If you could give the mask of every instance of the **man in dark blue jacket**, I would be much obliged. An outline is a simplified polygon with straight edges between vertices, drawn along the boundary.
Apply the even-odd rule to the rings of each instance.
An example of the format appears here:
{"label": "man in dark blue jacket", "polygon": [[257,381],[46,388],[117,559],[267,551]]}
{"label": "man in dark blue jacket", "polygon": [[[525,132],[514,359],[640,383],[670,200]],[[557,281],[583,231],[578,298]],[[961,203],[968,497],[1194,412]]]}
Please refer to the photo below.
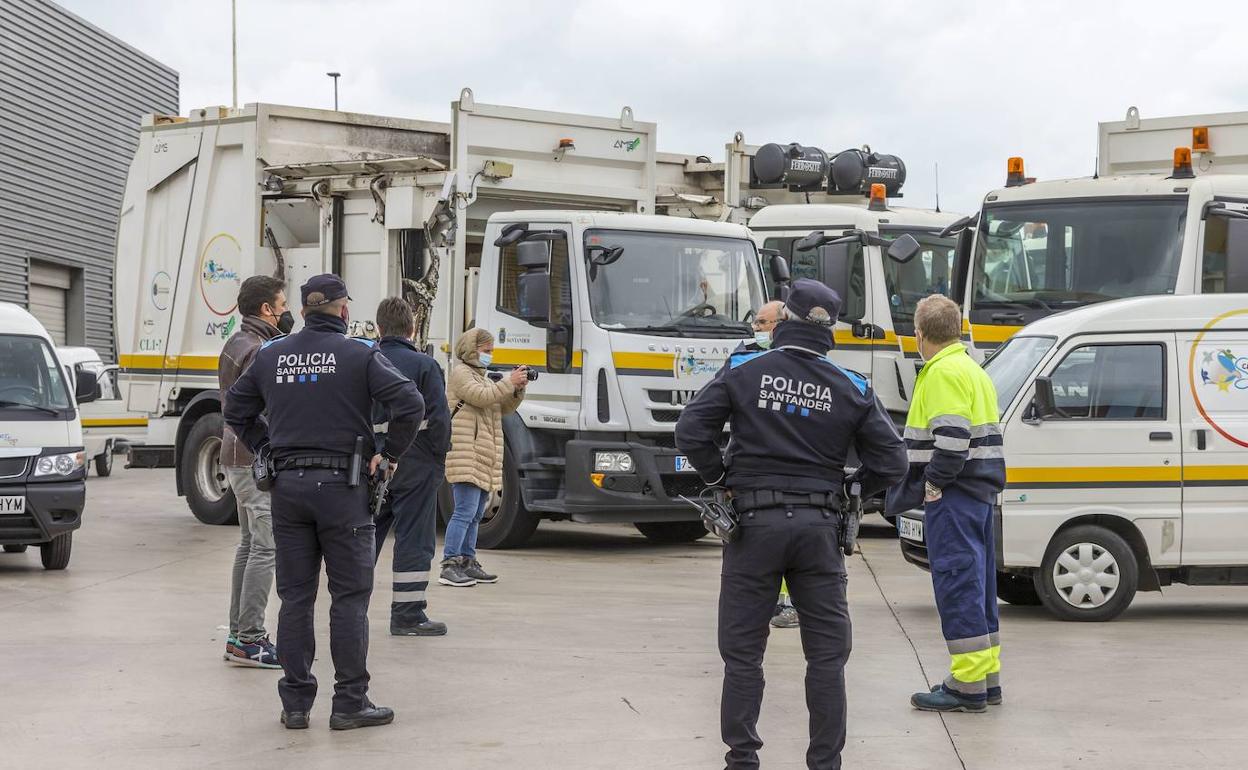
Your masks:
{"label": "man in dark blue jacket", "polygon": [[[382,300],[377,310],[376,319],[381,334],[380,349],[399,371],[417,385],[425,402],[425,420],[416,438],[402,458],[389,489],[389,496],[377,520],[376,553],[379,558],[388,531],[393,527],[395,535],[390,633],[399,636],[439,636],[447,633],[446,624],[428,619],[426,593],[436,542],[436,521],[439,491],[445,477],[445,460],[450,441],[450,419],[443,371],[435,359],[417,350],[413,341],[415,321],[410,305],[401,296]],[[378,423],[386,422],[389,415],[383,405],[377,405],[373,416]]]}
{"label": "man in dark blue jacket", "polygon": [[[727,486],[740,519],[740,536],[724,548],[719,609],[719,645],[725,668],[721,707],[721,736],[730,749],[726,756],[728,768],[757,768],[761,740],[756,729],[764,687],[762,664],[773,607],[782,580],[786,580],[801,619],[801,634],[807,665],[806,687],[810,726],[809,768],[838,768],[846,736],[845,666],[851,649],[845,561],[840,548],[840,501],[847,457],[852,446],[863,464],[857,475],[866,497],[901,479],[908,465],[903,443],[865,378],[836,366],[827,358],[840,305],[839,295],[819,282],[799,279],[793,285],[768,351],[733,353],[729,362],[683,411],[674,430],[677,445],[707,484]],[[730,441],[724,457],[717,443],[727,421],[733,435],[750,438]]]}

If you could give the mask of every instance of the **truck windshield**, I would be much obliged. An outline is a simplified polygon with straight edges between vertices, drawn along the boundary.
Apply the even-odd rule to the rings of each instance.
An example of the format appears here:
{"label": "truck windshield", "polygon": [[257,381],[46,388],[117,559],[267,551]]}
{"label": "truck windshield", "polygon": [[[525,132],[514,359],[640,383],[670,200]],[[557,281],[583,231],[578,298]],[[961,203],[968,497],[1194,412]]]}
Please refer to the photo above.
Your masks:
{"label": "truck windshield", "polygon": [[1009,340],[1001,347],[985,362],[984,367],[996,387],[1000,414],[1004,414],[1025,384],[1029,381],[1034,370],[1044,356],[1056,342],[1055,338],[1015,336]]}
{"label": "truck windshield", "polygon": [[586,247],[623,248],[618,257],[606,264],[596,264],[591,260],[588,266],[590,304],[595,323],[605,329],[678,336],[748,337],[751,333],[749,322],[755,309],[764,302],[761,272],[754,244],[750,240],[666,233],[612,230],[589,230],[585,237]]}
{"label": "truck windshield", "polygon": [[50,346],[40,337],[21,335],[0,335],[0,414],[13,415],[17,412],[58,412],[69,409],[72,403],[60,365]]}
{"label": "truck windshield", "polygon": [[903,264],[887,258],[883,259],[886,287],[894,329],[899,335],[914,335],[914,312],[919,301],[931,294],[951,295],[951,286],[955,272],[956,236],[941,238],[935,232],[908,230],[904,228],[881,228],[881,235],[891,240],[908,233],[920,243],[920,250],[914,258]]}
{"label": "truck windshield", "polygon": [[1179,268],[1187,206],[1185,198],[1141,198],[1092,201],[1044,201],[986,206],[980,219],[974,263],[971,311],[1009,311],[992,317],[994,321],[1025,313],[1025,322],[1055,312],[1086,304],[1125,297],[1173,293]]}

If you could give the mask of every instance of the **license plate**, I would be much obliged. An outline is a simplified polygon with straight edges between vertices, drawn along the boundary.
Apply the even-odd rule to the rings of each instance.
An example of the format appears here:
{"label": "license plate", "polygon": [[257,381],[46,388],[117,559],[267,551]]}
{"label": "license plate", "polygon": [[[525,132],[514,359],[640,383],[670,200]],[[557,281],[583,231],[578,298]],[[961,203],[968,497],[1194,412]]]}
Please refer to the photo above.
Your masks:
{"label": "license plate", "polygon": [[677,455],[674,459],[675,472],[693,472],[695,469],[686,456],[681,456]]}
{"label": "license plate", "polygon": [[19,514],[25,512],[25,498],[22,496],[0,496],[0,514]]}
{"label": "license plate", "polygon": [[917,542],[923,542],[923,522],[920,520],[910,519],[903,517],[898,517],[897,522],[898,533],[900,537]]}

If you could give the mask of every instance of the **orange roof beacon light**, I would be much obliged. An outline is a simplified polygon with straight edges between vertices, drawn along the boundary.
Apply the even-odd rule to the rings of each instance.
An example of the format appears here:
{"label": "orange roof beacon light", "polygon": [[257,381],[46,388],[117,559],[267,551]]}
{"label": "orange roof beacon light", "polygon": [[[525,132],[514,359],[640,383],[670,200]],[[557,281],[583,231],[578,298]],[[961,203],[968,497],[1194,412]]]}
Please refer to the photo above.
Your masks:
{"label": "orange roof beacon light", "polygon": [[1207,126],[1197,126],[1192,128],[1192,146],[1191,148],[1193,152],[1209,152],[1211,149],[1209,141],[1209,130]]}
{"label": "orange roof beacon light", "polygon": [[887,204],[886,185],[879,183],[871,184],[868,209],[872,211],[887,211]]}
{"label": "orange roof beacon light", "polygon": [[1022,186],[1027,182],[1024,171],[1024,164],[1023,157],[1010,157],[1007,162],[1007,174],[1006,187]]}
{"label": "orange roof beacon light", "polygon": [[1190,148],[1184,147],[1178,147],[1174,149],[1173,172],[1170,178],[1175,179],[1190,179],[1195,177],[1192,165],[1192,152]]}

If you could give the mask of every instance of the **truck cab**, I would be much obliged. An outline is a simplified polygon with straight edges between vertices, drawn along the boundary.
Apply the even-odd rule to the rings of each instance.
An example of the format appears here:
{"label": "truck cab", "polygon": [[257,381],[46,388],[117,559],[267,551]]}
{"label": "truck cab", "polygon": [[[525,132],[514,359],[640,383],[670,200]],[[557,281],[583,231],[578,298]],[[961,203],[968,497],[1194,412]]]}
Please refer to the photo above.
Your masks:
{"label": "truck cab", "polygon": [[85,501],[85,456],[78,404],[92,401],[99,393],[95,374],[90,370],[78,371],[75,387],[55,351],[50,335],[30,313],[10,303],[0,303],[0,543],[6,553],[23,553],[29,545],[39,545],[44,568],[62,570],[69,564],[73,531],[80,527]]}

